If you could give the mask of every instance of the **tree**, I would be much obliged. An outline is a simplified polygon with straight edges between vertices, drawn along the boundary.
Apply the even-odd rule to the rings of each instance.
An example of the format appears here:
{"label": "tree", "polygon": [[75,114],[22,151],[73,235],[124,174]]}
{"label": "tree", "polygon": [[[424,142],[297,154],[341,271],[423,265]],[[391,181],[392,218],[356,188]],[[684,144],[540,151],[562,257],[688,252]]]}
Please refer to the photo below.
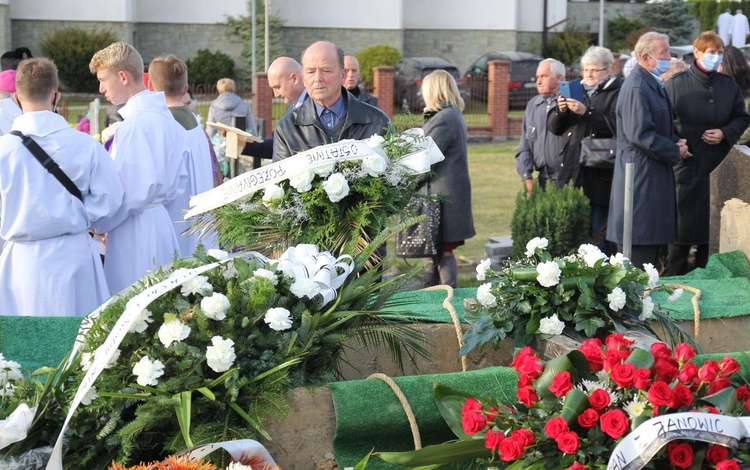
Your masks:
{"label": "tree", "polygon": [[357,59],[360,65],[361,76],[365,83],[366,88],[371,89],[373,85],[374,75],[372,68],[380,66],[394,66],[403,56],[395,47],[387,45],[374,45],[361,50],[357,55]]}
{"label": "tree", "polygon": [[618,14],[617,18],[607,19],[607,28],[609,39],[609,48],[614,52],[623,52],[630,53],[634,45],[629,43],[629,35],[635,31],[642,31],[645,26],[643,22],[637,18],[631,18]]}
{"label": "tree", "polygon": [[545,52],[545,56],[557,59],[567,65],[573,64],[578,59],[579,59],[590,45],[593,39],[593,35],[586,33],[575,27],[566,26],[563,32],[556,35],[549,43]]}
{"label": "tree", "polygon": [[683,44],[692,44],[694,37],[694,24],[697,19],[690,14],[691,5],[682,1],[670,0],[662,3],[656,3],[647,5],[644,9],[642,14],[644,19],[653,30],[665,34],[669,36],[670,44],[676,45]]}
{"label": "tree", "polygon": [[186,61],[188,69],[188,76],[191,84],[196,85],[200,84],[207,85],[212,85],[222,78],[230,78],[234,77],[234,61],[226,54],[220,51],[212,52],[206,49],[199,49],[195,57]]}
{"label": "tree", "polygon": [[[265,0],[255,0],[256,6],[256,70],[252,71],[252,9],[251,0],[247,2],[249,14],[236,17],[228,17],[227,24],[230,33],[238,37],[243,44],[241,56],[245,62],[246,70],[250,70],[250,77],[255,72],[264,70],[265,32]],[[284,55],[284,48],[282,42],[282,29],[284,25],[283,19],[276,15],[269,15],[269,40],[270,44],[269,55],[271,59]]]}
{"label": "tree", "polygon": [[58,31],[45,38],[40,45],[43,56],[48,58],[56,64],[61,85],[70,90],[76,92],[97,93],[99,86],[96,76],[89,72],[89,64],[94,54],[98,51],[117,41],[114,35],[109,31],[95,31],[91,32],[75,27],[70,27]]}

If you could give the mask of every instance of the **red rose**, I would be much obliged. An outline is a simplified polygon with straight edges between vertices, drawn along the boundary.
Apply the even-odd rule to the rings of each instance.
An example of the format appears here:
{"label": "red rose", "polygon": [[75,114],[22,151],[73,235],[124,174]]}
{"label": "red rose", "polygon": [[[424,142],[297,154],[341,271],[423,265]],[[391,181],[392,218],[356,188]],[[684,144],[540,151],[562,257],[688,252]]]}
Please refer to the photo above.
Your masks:
{"label": "red rose", "polygon": [[672,391],[672,399],[670,405],[671,408],[676,409],[682,406],[691,406],[693,399],[693,394],[687,386],[680,384],[676,384]]}
{"label": "red rose", "polygon": [[499,449],[500,444],[505,438],[504,434],[500,432],[495,432],[491,429],[486,432],[485,438],[485,447],[488,449]]}
{"label": "red rose", "polygon": [[535,436],[532,431],[527,429],[522,428],[516,430],[511,433],[510,438],[518,440],[525,447],[533,445],[535,441]]}
{"label": "red rose", "polygon": [[625,363],[616,365],[612,369],[611,378],[615,384],[622,388],[628,388],[632,386],[634,381],[635,365],[631,363]]}
{"label": "red rose", "polygon": [[680,382],[688,386],[692,386],[699,382],[697,379],[698,375],[698,366],[692,363],[685,363],[682,367],[678,375]]}
{"label": "red rose", "polygon": [[698,376],[701,382],[711,382],[716,379],[719,372],[719,365],[716,361],[708,360],[700,368],[698,372]]}
{"label": "red rose", "polygon": [[530,346],[526,346],[521,349],[514,357],[509,366],[514,367],[529,356],[535,356],[533,350]]}
{"label": "red rose", "polygon": [[651,371],[645,367],[640,369],[636,369],[634,376],[633,386],[638,390],[644,390],[650,386],[651,382]]}
{"label": "red rose", "polygon": [[623,363],[627,358],[630,354],[628,350],[610,350],[605,353],[604,363],[603,367],[605,371],[610,372],[615,366]]}
{"label": "red rose", "polygon": [[672,465],[679,468],[688,468],[692,466],[693,458],[693,450],[689,443],[684,442],[672,441],[667,446],[667,451],[669,459]]}
{"label": "red rose", "polygon": [[490,407],[485,413],[486,418],[494,422],[494,421],[500,413],[493,407]]}
{"label": "red rose", "polygon": [[552,383],[549,387],[549,391],[553,393],[558,397],[562,397],[569,391],[573,388],[573,385],[570,372],[565,371],[557,374],[554,378]]}
{"label": "red rose", "polygon": [[727,459],[729,455],[728,449],[726,447],[719,445],[711,445],[706,451],[706,459],[710,465],[716,465],[721,462]]}
{"label": "red rose", "polygon": [[659,381],[670,382],[676,378],[678,374],[678,366],[677,362],[672,359],[663,359],[657,358],[654,365],[654,376],[655,380]]}
{"label": "red rose", "polygon": [[680,343],[675,349],[675,357],[680,363],[684,363],[688,362],[694,358],[696,354],[695,350],[692,347],[685,343]]}
{"label": "red rose", "polygon": [[710,383],[709,388],[707,394],[710,395],[731,386],[731,382],[729,378],[725,377],[718,377],[717,379]]}
{"label": "red rose", "polygon": [[629,348],[635,341],[626,338],[624,333],[616,333],[608,336],[605,340],[606,347],[610,350],[621,350]]}
{"label": "red rose", "polygon": [[539,399],[533,387],[525,387],[516,391],[517,399],[527,407],[530,408],[534,406],[534,405]]}
{"label": "red rose", "polygon": [[481,412],[483,405],[477,400],[473,398],[467,398],[462,409],[462,415],[470,412]]}
{"label": "red rose", "polygon": [[[519,375],[519,378],[517,384],[517,388],[521,388],[529,386],[532,386],[532,378],[526,375]],[[697,372],[697,367],[696,370]]]}
{"label": "red rose", "polygon": [[580,444],[578,435],[575,432],[569,431],[560,434],[555,440],[558,446],[559,450],[566,454],[575,454],[578,449]]}
{"label": "red rose", "polygon": [[750,397],[750,386],[746,385],[742,385],[736,389],[736,394],[739,400],[743,401],[747,401]]}
{"label": "red rose", "polygon": [[544,431],[546,435],[552,439],[556,439],[560,434],[569,430],[568,425],[565,419],[561,417],[556,417],[551,419],[545,424]]}
{"label": "red rose", "polygon": [[621,409],[614,409],[606,412],[600,416],[600,424],[602,431],[614,439],[620,438],[630,427],[630,422],[626,414]]}
{"label": "red rose", "polygon": [[590,406],[599,412],[602,412],[609,406],[611,398],[609,394],[604,389],[598,388],[594,390],[588,398]]}
{"label": "red rose", "polygon": [[655,407],[668,405],[671,403],[672,395],[672,391],[667,383],[662,381],[654,382],[648,392],[648,399]]}
{"label": "red rose", "polygon": [[730,459],[732,460],[726,460],[718,463],[716,467],[716,470],[741,470],[741,467],[740,467],[735,459]]}
{"label": "red rose", "polygon": [[538,356],[527,356],[514,366],[518,374],[523,376],[527,376],[532,379],[538,378],[541,372],[544,368],[543,364],[539,360]]}
{"label": "red rose", "polygon": [[652,343],[651,348],[652,355],[656,358],[668,359],[672,357],[672,352],[668,346],[664,343]]}
{"label": "red rose", "polygon": [[588,429],[594,427],[597,423],[599,418],[599,414],[594,408],[588,408],[578,416],[577,419],[578,424],[583,428]]}
{"label": "red rose", "polygon": [[462,414],[462,428],[466,434],[474,434],[484,429],[487,423],[485,418],[480,412],[476,411],[470,411]]}
{"label": "red rose", "polygon": [[567,469],[569,470],[586,470],[586,466],[578,462],[576,462]]}
{"label": "red rose", "polygon": [[730,376],[735,373],[739,371],[741,366],[740,366],[739,362],[730,356],[725,356],[719,364],[720,370],[722,375],[726,376]]}
{"label": "red rose", "polygon": [[501,459],[506,462],[510,462],[516,460],[523,454],[524,450],[523,443],[515,439],[511,438],[507,438],[502,440],[499,448]]}
{"label": "red rose", "polygon": [[596,338],[592,338],[583,342],[578,349],[581,353],[583,353],[589,365],[590,370],[593,372],[597,372],[603,370],[603,365],[604,355],[602,351],[602,343],[600,339]]}

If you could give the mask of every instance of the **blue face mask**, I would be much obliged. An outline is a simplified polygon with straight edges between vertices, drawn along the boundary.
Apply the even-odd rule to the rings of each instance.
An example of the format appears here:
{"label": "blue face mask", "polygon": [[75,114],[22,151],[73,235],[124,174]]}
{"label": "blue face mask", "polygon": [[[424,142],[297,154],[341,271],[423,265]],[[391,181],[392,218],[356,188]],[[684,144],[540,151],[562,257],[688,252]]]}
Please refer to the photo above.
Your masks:
{"label": "blue face mask", "polygon": [[723,54],[704,54],[701,64],[705,70],[710,71],[717,71],[723,60]]}
{"label": "blue face mask", "polygon": [[653,74],[659,76],[663,74],[668,70],[671,63],[671,59],[663,59],[665,60],[658,59],[654,58],[656,57],[650,56],[657,61],[657,65],[649,71]]}

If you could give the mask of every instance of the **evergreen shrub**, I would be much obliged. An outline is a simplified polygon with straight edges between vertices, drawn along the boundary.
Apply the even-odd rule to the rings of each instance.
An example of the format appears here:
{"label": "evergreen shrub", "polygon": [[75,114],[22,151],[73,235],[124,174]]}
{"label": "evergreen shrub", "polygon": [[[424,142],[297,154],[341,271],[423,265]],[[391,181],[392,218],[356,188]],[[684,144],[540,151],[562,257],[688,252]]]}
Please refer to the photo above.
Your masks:
{"label": "evergreen shrub", "polygon": [[372,89],[374,80],[374,75],[373,68],[380,66],[393,66],[402,58],[402,54],[395,47],[387,45],[374,45],[366,48],[360,51],[356,56],[360,66],[361,76],[367,89]]}
{"label": "evergreen shrub", "polygon": [[516,260],[525,257],[526,246],[527,242],[535,237],[546,237],[549,243],[547,250],[553,257],[564,256],[577,249],[580,245],[587,242],[590,223],[589,217],[590,211],[589,201],[583,193],[582,189],[576,188],[570,183],[561,189],[557,189],[549,183],[544,191],[536,182],[530,196],[524,189],[518,193],[516,201],[516,208],[511,221],[511,227],[513,243],[512,256]]}
{"label": "evergreen shrub", "polygon": [[94,54],[98,51],[117,41],[113,33],[109,31],[88,31],[75,27],[71,27],[56,31],[44,39],[40,45],[43,56],[51,60],[56,64],[61,87],[67,91],[90,93],[98,92],[99,87],[97,77],[89,72],[89,63]]}
{"label": "evergreen shrub", "polygon": [[234,78],[235,70],[235,65],[233,59],[228,55],[219,51],[212,52],[207,49],[201,49],[197,51],[195,58],[187,59],[186,64],[188,68],[188,77],[190,84],[194,85],[201,84],[210,86],[215,85],[218,80],[222,78]]}

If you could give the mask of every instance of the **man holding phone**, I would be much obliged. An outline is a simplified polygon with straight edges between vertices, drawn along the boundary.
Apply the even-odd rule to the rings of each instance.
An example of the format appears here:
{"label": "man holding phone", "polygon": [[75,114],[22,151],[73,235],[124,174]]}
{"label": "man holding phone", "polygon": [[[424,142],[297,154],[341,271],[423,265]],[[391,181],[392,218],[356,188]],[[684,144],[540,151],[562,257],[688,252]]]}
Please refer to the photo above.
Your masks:
{"label": "man holding phone", "polygon": [[565,141],[564,137],[554,135],[547,130],[547,119],[549,114],[554,108],[556,98],[559,92],[559,83],[565,76],[565,66],[556,59],[547,58],[539,63],[536,75],[536,84],[539,95],[532,98],[526,106],[522,126],[522,134],[518,152],[515,157],[516,161],[516,169],[524,181],[527,192],[531,193],[533,185],[533,172],[537,170],[540,185],[544,188],[549,180],[559,188],[575,177],[575,173],[569,170],[577,170],[577,162],[563,162],[562,157],[562,150]]}

